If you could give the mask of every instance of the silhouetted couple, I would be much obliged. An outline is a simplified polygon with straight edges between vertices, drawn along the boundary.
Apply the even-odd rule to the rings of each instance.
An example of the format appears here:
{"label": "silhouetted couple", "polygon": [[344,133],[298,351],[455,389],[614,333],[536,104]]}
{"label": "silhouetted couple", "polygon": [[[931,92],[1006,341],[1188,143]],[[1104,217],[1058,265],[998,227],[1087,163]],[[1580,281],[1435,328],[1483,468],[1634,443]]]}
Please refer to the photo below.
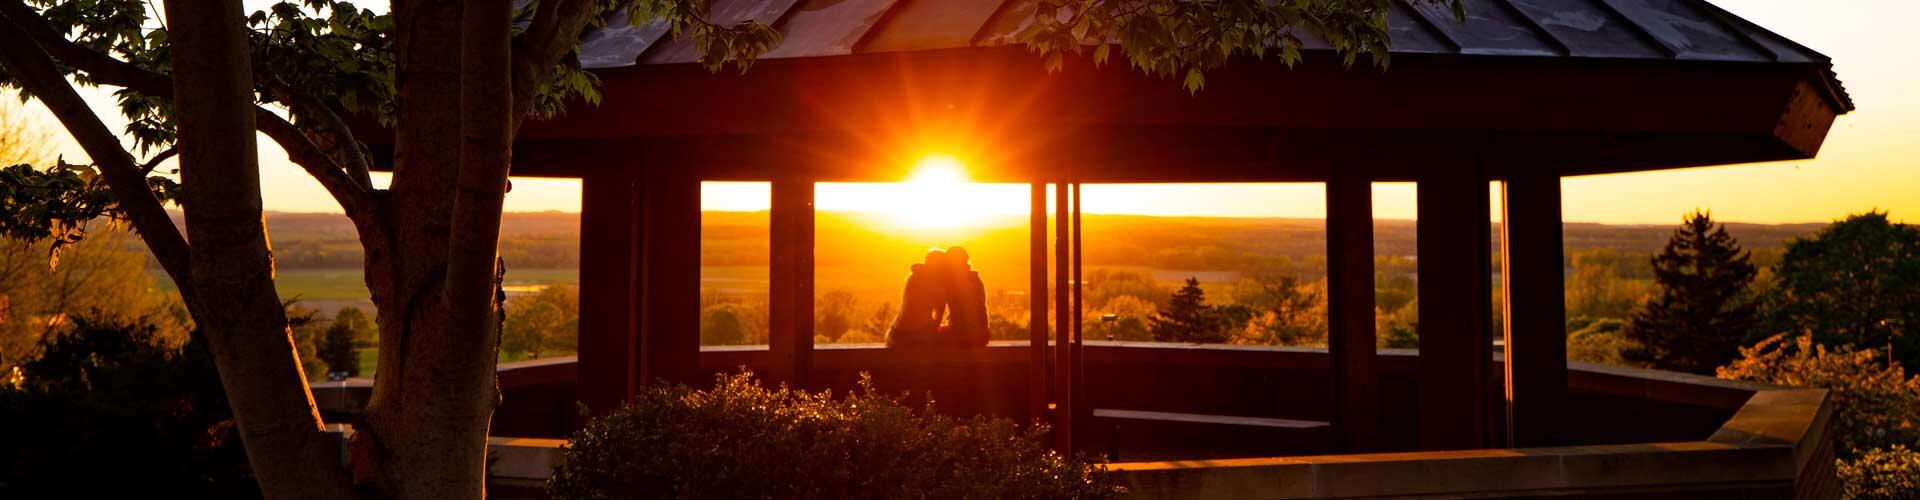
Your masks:
{"label": "silhouetted couple", "polygon": [[900,313],[887,335],[888,346],[899,347],[948,346],[986,346],[989,336],[984,285],[977,272],[970,269],[968,253],[962,247],[951,247],[945,251],[933,250],[927,254],[924,263],[911,265],[911,275],[907,279]]}

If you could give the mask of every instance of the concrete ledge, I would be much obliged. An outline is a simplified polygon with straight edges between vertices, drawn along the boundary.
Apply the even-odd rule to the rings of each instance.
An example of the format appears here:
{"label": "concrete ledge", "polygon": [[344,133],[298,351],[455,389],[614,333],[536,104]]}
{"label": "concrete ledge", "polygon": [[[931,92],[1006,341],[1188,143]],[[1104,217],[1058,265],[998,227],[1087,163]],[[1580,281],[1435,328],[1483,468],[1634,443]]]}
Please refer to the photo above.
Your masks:
{"label": "concrete ledge", "polygon": [[1711,438],[1704,441],[1517,449],[1363,454],[1197,461],[1121,463],[1111,466],[1131,486],[1132,498],[1255,498],[1278,499],[1395,497],[1622,496],[1640,493],[1694,492],[1702,497],[1718,490],[1736,498],[1757,491],[1774,492],[1783,497],[1790,497],[1802,472],[1822,450],[1831,409],[1823,389],[1761,389],[1752,394],[1747,403]]}
{"label": "concrete ledge", "polygon": [[499,437],[488,437],[489,475],[491,479],[538,483],[542,484],[553,475],[553,468],[562,463],[565,440],[552,439]]}

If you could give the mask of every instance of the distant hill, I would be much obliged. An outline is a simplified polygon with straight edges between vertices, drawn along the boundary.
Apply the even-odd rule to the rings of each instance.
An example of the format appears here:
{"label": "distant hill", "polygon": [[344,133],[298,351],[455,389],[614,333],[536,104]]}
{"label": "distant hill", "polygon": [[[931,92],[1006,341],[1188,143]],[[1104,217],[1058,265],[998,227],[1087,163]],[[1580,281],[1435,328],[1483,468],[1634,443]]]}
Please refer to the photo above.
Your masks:
{"label": "distant hill", "polygon": [[[1235,269],[1248,259],[1281,256],[1299,260],[1324,253],[1325,233],[1321,219],[1189,217],[1089,214],[1083,216],[1088,265],[1120,265],[1175,269]],[[999,218],[970,230],[900,230],[860,213],[821,212],[816,223],[817,259],[820,265],[873,264],[875,254],[905,254],[894,261],[909,262],[928,246],[968,245],[978,260],[1024,266],[1028,242],[1024,217]],[[268,212],[266,218],[279,265],[284,268],[358,268],[362,254],[350,222],[340,214]],[[558,212],[511,213],[502,216],[502,253],[510,266],[525,268],[572,268],[578,265],[579,214]],[[766,212],[703,212],[703,265],[764,266],[769,218]],[[1659,251],[1674,228],[1669,225],[1615,225],[1569,222],[1565,227],[1565,242],[1572,249],[1607,249],[1627,253],[1649,253]],[[1748,248],[1764,252],[1780,249],[1789,239],[1814,233],[1825,223],[1779,224],[1728,223],[1728,230]],[[1376,252],[1381,255],[1411,256],[1416,247],[1414,220],[1376,220]]]}

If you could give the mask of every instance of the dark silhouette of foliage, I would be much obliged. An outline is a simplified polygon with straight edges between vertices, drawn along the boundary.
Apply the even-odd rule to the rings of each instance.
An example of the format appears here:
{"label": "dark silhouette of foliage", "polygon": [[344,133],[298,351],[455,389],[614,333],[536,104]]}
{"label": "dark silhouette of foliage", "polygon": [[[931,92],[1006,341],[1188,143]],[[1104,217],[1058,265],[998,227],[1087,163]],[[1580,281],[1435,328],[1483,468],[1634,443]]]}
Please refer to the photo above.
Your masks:
{"label": "dark silhouette of foliage", "polygon": [[842,290],[835,290],[823,294],[817,299],[815,314],[814,335],[823,336],[835,342],[856,326],[855,312],[857,308],[857,301],[852,293]]}
{"label": "dark silhouette of foliage", "polygon": [[1911,370],[1920,364],[1920,339],[1909,333],[1920,324],[1920,227],[1892,223],[1885,211],[1852,215],[1825,228],[1812,237],[1792,240],[1774,273],[1775,282],[1767,299],[1772,331],[1813,334],[1817,343],[1877,350]]}
{"label": "dark silhouette of foliage", "polygon": [[1626,360],[1662,369],[1698,373],[1709,373],[1737,357],[1739,347],[1749,338],[1757,320],[1756,303],[1748,292],[1756,274],[1749,255],[1707,212],[1696,212],[1686,217],[1663,251],[1652,259],[1655,279],[1660,289],[1658,298],[1633,314],[1626,336],[1639,344],[1622,353]]}
{"label": "dark silhouette of foliage", "polygon": [[358,347],[373,347],[377,342],[377,327],[372,318],[359,308],[348,306],[336,311],[333,323],[337,325],[345,325],[353,334],[354,344]]}
{"label": "dark silhouette of foliage", "polygon": [[1162,308],[1150,322],[1150,328],[1155,341],[1168,342],[1217,343],[1225,342],[1228,338],[1223,328],[1221,314],[1212,306],[1205,303],[1204,291],[1199,287],[1197,278],[1187,278],[1183,287],[1173,293],[1166,306]]}
{"label": "dark silhouette of foliage", "polygon": [[903,405],[900,397],[879,394],[864,377],[860,388],[838,399],[830,393],[764,388],[747,373],[719,376],[712,390],[695,390],[682,385],[654,386],[637,395],[633,403],[593,421],[576,434],[548,486],[552,498],[597,499],[632,498],[1026,498],[1038,499],[1111,498],[1123,493],[1100,467],[1050,451],[1039,444],[1044,427],[1021,433],[1010,421],[980,417],[957,419]]}
{"label": "dark silhouette of foliage", "polygon": [[345,372],[350,376],[359,376],[359,356],[354,344],[355,333],[352,325],[336,320],[326,329],[318,347],[317,357],[327,365],[329,372]]}
{"label": "dark silhouette of foliage", "polygon": [[252,477],[210,354],[198,333],[185,346],[177,346],[157,336],[155,327],[93,322],[81,318],[72,331],[44,343],[41,357],[22,365],[20,380],[0,382],[0,457],[0,498],[140,498],[160,496],[187,498],[258,498],[260,494]]}

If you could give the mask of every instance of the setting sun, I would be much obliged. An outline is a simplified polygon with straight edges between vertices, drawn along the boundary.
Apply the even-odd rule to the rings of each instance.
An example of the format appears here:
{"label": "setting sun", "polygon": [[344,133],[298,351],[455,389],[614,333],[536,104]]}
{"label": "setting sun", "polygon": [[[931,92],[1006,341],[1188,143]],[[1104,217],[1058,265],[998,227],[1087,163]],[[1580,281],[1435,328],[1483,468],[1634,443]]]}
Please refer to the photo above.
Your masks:
{"label": "setting sun", "polygon": [[955,157],[942,154],[931,154],[919,160],[909,178],[896,191],[900,197],[892,212],[897,224],[907,228],[936,229],[956,228],[979,221],[984,214],[974,197],[968,195],[973,185],[968,179],[964,163]]}

